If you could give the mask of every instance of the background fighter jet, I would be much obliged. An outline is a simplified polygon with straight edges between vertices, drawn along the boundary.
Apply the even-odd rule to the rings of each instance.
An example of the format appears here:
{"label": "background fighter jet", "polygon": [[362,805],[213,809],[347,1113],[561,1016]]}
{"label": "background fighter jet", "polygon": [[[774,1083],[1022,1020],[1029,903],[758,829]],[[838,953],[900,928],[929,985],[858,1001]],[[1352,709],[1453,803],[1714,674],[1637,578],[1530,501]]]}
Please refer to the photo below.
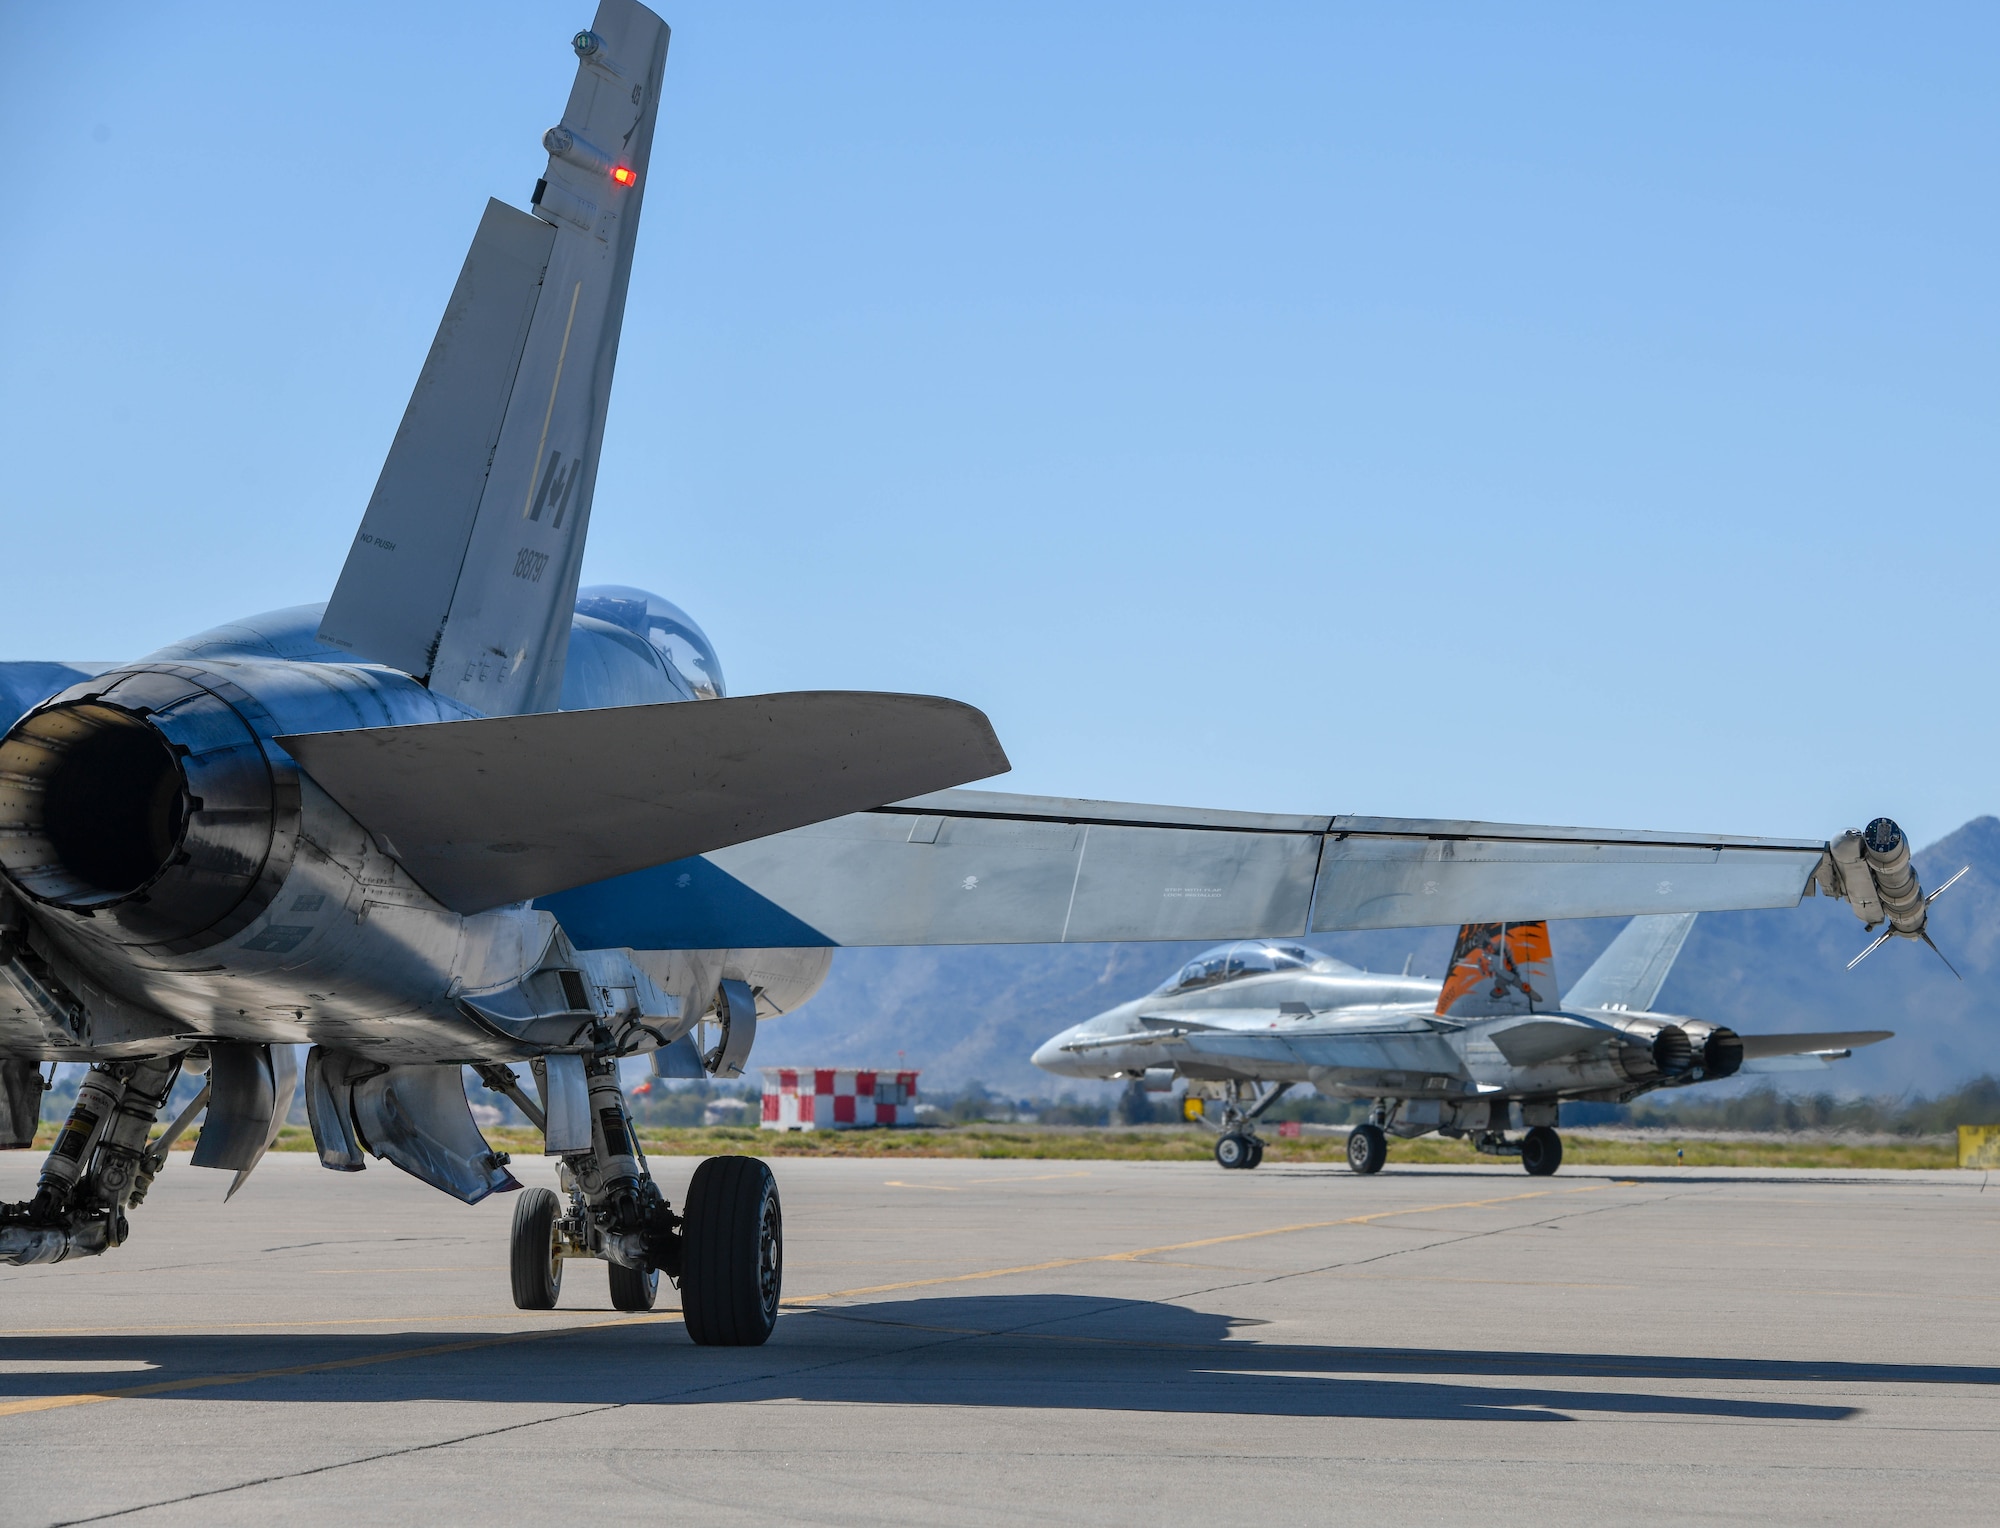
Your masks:
{"label": "background fighter jet", "polygon": [[[1546,922],[1467,924],[1459,931],[1449,972],[1442,981],[1367,973],[1298,944],[1245,940],[1199,955],[1154,993],[1063,1031],[1034,1052],[1034,1064],[1067,1077],[1142,1078],[1162,1090],[1181,1077],[1225,1098],[1215,1156],[1224,1168],[1255,1168],[1263,1155],[1255,1118],[1292,1087],[1306,1081],[1328,1097],[1375,1099],[1371,1118],[1350,1132],[1347,1157],[1356,1173],[1375,1173],[1386,1160],[1387,1136],[1470,1135],[1481,1152],[1518,1155],[1530,1175],[1555,1173],[1563,1153],[1556,1127],[1562,1100],[1625,1101],[1654,1089],[1717,1080],[1779,1060],[1816,1066],[1892,1036],[1890,1031],[1744,1036],[1711,1022],[1650,1011],[1695,918],[1693,914],[1635,917],[1559,1003]],[[1516,1142],[1506,1136],[1516,1107],[1527,1132]]]}
{"label": "background fighter jet", "polygon": [[[638,589],[577,587],[667,53],[667,27],[634,0],[606,0],[574,45],[576,77],[528,211],[488,204],[329,603],[236,620],[127,663],[0,665],[0,879],[0,1144],[29,1145],[39,1117],[42,1062],[91,1063],[31,1201],[0,1208],[0,1262],[51,1262],[115,1247],[172,1141],[206,1110],[193,1162],[245,1177],[271,1143],[297,1086],[292,1046],[311,1045],[302,1085],[320,1161],[345,1172],[380,1157],[467,1202],[518,1185],[470,1119],[460,1067],[470,1064],[542,1128],[566,1194],[522,1193],[512,1233],[513,1295],[524,1308],[553,1304],[565,1258],[604,1259],[619,1307],[649,1307],[662,1272],[679,1279],[688,1330],[698,1343],[761,1343],[778,1311],[783,1223],[770,1170],[747,1157],[703,1162],[677,1211],[652,1181],[618,1088],[619,1057],[665,1050],[667,1069],[739,1073],[760,1020],[810,997],[835,945],[1231,938],[1472,920],[1788,906],[1810,891],[1846,898],[1865,921],[1917,938],[1925,913],[1899,829],[1885,819],[1833,843],[1158,808],[948,790],[1008,768],[984,716],[938,697],[830,692],[728,697],[713,649],[684,612]],[[183,1070],[208,1078],[195,1102],[156,1136],[156,1118]]]}

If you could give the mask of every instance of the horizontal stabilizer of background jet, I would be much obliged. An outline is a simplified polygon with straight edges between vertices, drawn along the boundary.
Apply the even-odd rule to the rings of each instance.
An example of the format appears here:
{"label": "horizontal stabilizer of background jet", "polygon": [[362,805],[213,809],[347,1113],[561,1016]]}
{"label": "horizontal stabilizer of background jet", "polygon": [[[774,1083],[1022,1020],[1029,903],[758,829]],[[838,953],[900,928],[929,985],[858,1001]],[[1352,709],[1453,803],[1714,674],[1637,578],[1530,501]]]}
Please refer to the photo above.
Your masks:
{"label": "horizontal stabilizer of background jet", "polygon": [[1842,1052],[1883,1041],[1893,1037],[1891,1030],[1739,1036],[1746,1061],[1782,1056]]}
{"label": "horizontal stabilizer of background jet", "polygon": [[1696,913],[1636,917],[1617,936],[1563,998],[1567,1008],[1650,1010],[1694,924]]}
{"label": "horizontal stabilizer of background jet", "polygon": [[1337,930],[1796,905],[1823,857],[1826,843],[1412,820],[1218,812],[975,791],[947,791],[803,828],[543,900],[574,939],[588,947],[683,948],[1061,943],[1296,936]]}
{"label": "horizontal stabilizer of background jet", "polygon": [[985,716],[972,707],[941,698],[864,692],[804,692],[285,736],[279,740],[311,777],[372,833],[427,891],[458,912],[469,913],[558,891],[849,813],[924,790],[1004,772],[1010,766]]}

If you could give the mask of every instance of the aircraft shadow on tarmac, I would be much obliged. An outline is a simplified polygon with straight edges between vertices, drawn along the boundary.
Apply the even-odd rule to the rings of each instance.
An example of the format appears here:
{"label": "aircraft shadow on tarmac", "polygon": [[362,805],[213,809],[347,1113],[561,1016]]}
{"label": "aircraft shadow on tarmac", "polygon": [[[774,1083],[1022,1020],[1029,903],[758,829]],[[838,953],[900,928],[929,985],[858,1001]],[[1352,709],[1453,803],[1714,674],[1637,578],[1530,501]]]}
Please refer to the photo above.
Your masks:
{"label": "aircraft shadow on tarmac", "polygon": [[[117,1336],[25,1336],[0,1339],[0,1402],[209,1377],[209,1383],[166,1391],[162,1398],[304,1404],[426,1400],[554,1405],[688,1405],[784,1399],[868,1404],[1038,1408],[1298,1417],[1559,1422],[1594,1413],[1742,1420],[1840,1421],[1858,1414],[1859,1405],[1799,1401],[1796,1387],[1893,1384],[2000,1385],[2000,1368],[1548,1351],[1361,1347],[1246,1341],[1234,1334],[1259,1324],[1156,1302],[1055,1294],[927,1298],[787,1312],[769,1346],[755,1350],[694,1348],[677,1322],[553,1333],[543,1340],[507,1343],[494,1332],[421,1330],[396,1334],[145,1333]],[[1692,1392],[1750,1382],[1772,1385],[1782,1398],[1766,1400]],[[306,1371],[217,1384],[214,1377],[281,1369]],[[416,1353],[456,1344],[460,1352]]]}

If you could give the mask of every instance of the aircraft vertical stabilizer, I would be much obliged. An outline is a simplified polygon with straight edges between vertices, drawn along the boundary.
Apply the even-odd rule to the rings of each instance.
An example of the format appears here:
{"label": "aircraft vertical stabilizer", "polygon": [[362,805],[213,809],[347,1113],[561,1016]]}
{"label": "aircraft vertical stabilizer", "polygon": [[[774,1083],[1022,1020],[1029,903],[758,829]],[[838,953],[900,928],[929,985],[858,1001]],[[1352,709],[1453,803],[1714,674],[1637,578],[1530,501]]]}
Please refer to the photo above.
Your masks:
{"label": "aircraft vertical stabilizer", "polygon": [[1566,1008],[1618,1008],[1644,1011],[1652,1007],[1697,917],[1696,913],[1635,916],[1565,995]]}
{"label": "aircraft vertical stabilizer", "polygon": [[535,216],[489,206],[322,625],[321,637],[362,657],[392,665],[490,716],[553,710],[558,702],[668,44],[666,24],[634,0],[602,0],[592,27],[574,39],[578,71],[563,118],[542,140],[551,158],[534,195]]}

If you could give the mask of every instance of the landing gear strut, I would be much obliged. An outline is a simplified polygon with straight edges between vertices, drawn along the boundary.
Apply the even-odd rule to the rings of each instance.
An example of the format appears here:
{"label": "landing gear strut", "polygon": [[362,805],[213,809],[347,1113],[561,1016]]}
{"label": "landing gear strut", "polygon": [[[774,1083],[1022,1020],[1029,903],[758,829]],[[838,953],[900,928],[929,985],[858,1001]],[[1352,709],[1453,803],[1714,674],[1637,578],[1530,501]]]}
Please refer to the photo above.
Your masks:
{"label": "landing gear strut", "polygon": [[563,1153],[557,1174],[565,1199],[545,1189],[524,1190],[517,1202],[510,1243],[510,1268],[515,1304],[522,1309],[550,1309],[557,1303],[565,1260],[590,1257],[608,1263],[611,1300],[618,1310],[645,1311],[654,1306],[662,1273],[679,1285],[687,1331],[702,1345],[760,1345],[776,1326],[782,1275],[782,1217],[775,1179],[762,1160],[744,1157],[711,1158],[698,1165],[681,1215],[676,1215],[653,1180],[619,1087],[616,1058],[604,1054],[585,1061],[591,1135],[589,1150]]}
{"label": "landing gear strut", "polygon": [[164,1164],[169,1147],[207,1097],[205,1093],[164,1136],[149,1145],[147,1136],[181,1069],[181,1055],[163,1058],[94,1064],[79,1086],[76,1102],[43,1166],[35,1196],[27,1202],[0,1206],[0,1263],[25,1265],[98,1255],[122,1243],[129,1232],[126,1209],[141,1203],[151,1182]]}

